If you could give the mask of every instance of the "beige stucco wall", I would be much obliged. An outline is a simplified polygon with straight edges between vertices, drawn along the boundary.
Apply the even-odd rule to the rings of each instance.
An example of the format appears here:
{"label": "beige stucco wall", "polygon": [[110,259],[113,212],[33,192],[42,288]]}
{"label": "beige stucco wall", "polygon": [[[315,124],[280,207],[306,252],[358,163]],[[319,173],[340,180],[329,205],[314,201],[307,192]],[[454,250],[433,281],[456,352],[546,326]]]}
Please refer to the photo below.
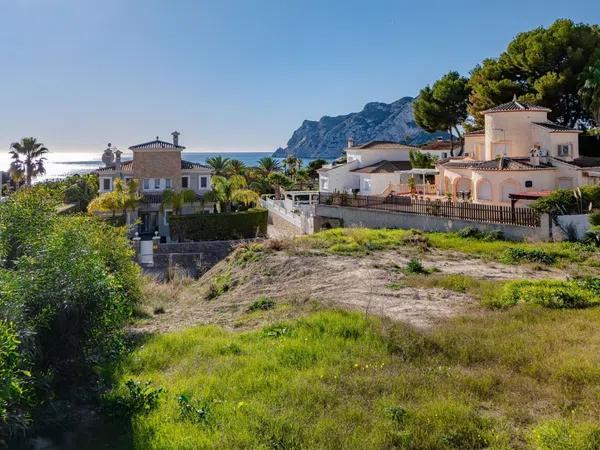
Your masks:
{"label": "beige stucco wall", "polygon": [[349,161],[358,160],[361,168],[384,160],[393,161],[409,161],[409,153],[411,149],[415,150],[419,150],[418,148],[406,146],[402,146],[389,144],[384,146],[366,149],[352,148],[347,149],[347,160]]}
{"label": "beige stucco wall", "polygon": [[[471,190],[471,200],[480,203],[505,203],[509,201],[505,194],[509,193],[552,190],[557,188],[557,179],[558,171],[554,169],[542,170],[499,170],[475,171],[468,169],[441,169],[439,181],[442,193],[451,192],[454,197],[459,190]],[[532,181],[532,187],[525,187],[525,181]]]}
{"label": "beige stucco wall", "polygon": [[502,112],[486,113],[485,118],[485,159],[490,160],[495,158],[495,144],[506,143],[508,146],[508,152],[506,156],[513,157],[528,157],[530,151],[534,144],[533,135],[533,127],[532,122],[542,122],[547,120],[547,112],[543,111],[510,111],[508,112]]}
{"label": "beige stucco wall", "polygon": [[134,178],[141,180],[145,178],[171,178],[174,190],[181,188],[181,152],[178,150],[167,150],[163,149],[151,150],[146,149],[132,152],[134,161],[133,166]]}
{"label": "beige stucco wall", "polygon": [[465,135],[465,152],[469,155],[474,159],[480,160],[484,159],[485,155],[484,146],[485,148],[485,136],[482,134],[478,135]]}

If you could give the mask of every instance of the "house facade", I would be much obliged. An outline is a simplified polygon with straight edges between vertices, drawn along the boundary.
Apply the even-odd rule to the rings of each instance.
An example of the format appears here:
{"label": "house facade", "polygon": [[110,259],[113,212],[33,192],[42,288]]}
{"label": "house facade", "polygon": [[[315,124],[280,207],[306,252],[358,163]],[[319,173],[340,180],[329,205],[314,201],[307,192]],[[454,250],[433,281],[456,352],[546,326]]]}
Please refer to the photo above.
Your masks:
{"label": "house facade", "polygon": [[422,185],[423,180],[427,180],[428,175],[432,182],[435,170],[412,169],[409,156],[411,151],[421,152],[421,149],[394,142],[384,141],[375,141],[355,146],[353,140],[349,139],[346,151],[346,162],[338,164],[334,163],[323,166],[319,171],[319,190],[326,193],[339,192],[354,193],[362,195],[379,195],[393,191],[400,193],[408,189],[408,179],[412,177],[419,178],[418,185]]}
{"label": "house facade", "polygon": [[600,183],[600,158],[580,157],[578,144],[580,131],[551,122],[547,116],[551,109],[517,101],[515,97],[511,102],[484,111],[485,128],[465,135],[465,157],[451,157],[440,160],[436,166],[439,173],[435,180],[440,193],[455,198],[469,199],[474,202],[499,204],[511,202],[511,198],[520,197],[533,199],[559,188],[569,189],[584,185]]}
{"label": "house facade", "polygon": [[152,141],[129,147],[133,154],[133,158],[125,161],[121,160],[122,152],[109,145],[101,157],[106,167],[99,168],[96,172],[99,178],[99,194],[115,190],[115,180],[119,178],[126,182],[134,179],[138,181],[142,199],[137,210],[127,213],[127,222],[132,224],[139,220],[138,232],[142,238],[152,237],[157,230],[162,239],[169,240],[169,218],[173,210],[167,206],[161,208],[164,190],[180,191],[188,188],[196,193],[196,201],[183,206],[182,214],[189,214],[201,211],[213,212],[213,205],[203,203],[203,197],[211,188],[212,169],[204,165],[183,160],[180,153],[186,148],[179,144],[179,132],[172,132],[173,142],[162,141],[158,137]]}

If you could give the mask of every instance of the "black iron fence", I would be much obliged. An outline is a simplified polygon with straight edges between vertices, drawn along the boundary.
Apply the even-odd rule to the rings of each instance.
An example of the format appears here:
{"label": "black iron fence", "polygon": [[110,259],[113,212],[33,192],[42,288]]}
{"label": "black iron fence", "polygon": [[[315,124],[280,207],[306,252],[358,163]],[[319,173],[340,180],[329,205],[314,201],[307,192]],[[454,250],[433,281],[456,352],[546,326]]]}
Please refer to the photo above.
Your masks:
{"label": "black iron fence", "polygon": [[319,204],[323,205],[340,206],[378,210],[393,212],[432,216],[473,221],[534,227],[540,227],[540,214],[530,208],[460,202],[438,199],[419,199],[409,196],[396,196],[392,195],[385,197],[356,195],[341,193],[319,193]]}

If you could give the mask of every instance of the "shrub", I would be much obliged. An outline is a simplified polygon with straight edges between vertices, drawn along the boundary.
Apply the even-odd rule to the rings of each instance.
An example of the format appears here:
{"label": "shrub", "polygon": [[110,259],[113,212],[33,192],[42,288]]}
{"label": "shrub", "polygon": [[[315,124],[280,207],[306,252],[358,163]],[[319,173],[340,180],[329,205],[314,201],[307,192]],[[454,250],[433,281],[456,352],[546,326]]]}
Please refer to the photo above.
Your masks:
{"label": "shrub", "polygon": [[502,259],[506,262],[514,264],[524,262],[532,262],[550,265],[554,264],[557,258],[556,255],[540,249],[528,249],[520,247],[514,247],[506,249]]}
{"label": "shrub", "polygon": [[6,445],[6,439],[17,434],[22,434],[27,428],[30,421],[29,406],[31,398],[29,383],[31,375],[29,371],[24,369],[28,366],[26,358],[19,350],[20,343],[14,325],[0,320],[0,446]]}
{"label": "shrub", "polygon": [[275,307],[275,303],[272,299],[265,297],[260,297],[254,301],[253,302],[248,309],[250,312],[260,310],[267,310],[272,309]]}
{"label": "shrub", "polygon": [[504,235],[502,230],[481,231],[475,227],[465,227],[457,232],[456,234],[461,237],[466,238],[471,238],[486,241],[504,240]]}
{"label": "shrub", "polygon": [[170,217],[170,234],[180,240],[204,241],[219,240],[226,240],[252,238],[262,236],[266,236],[267,230],[267,210],[256,208],[241,212],[212,214],[177,215]]}
{"label": "shrub", "polygon": [[234,257],[237,264],[243,266],[248,263],[257,261],[261,259],[264,255],[264,247],[262,244],[253,243],[249,244],[244,244],[239,247]]}
{"label": "shrub", "polygon": [[600,210],[596,211],[595,211],[589,215],[589,221],[592,226],[600,226]]}
{"label": "shrub", "polygon": [[226,292],[230,289],[232,285],[232,281],[230,273],[226,272],[227,273],[217,274],[212,278],[206,298],[209,300],[215,299]]}
{"label": "shrub", "polygon": [[406,267],[405,268],[405,272],[409,274],[425,274],[429,272],[424,268],[424,267],[419,259],[415,258],[412,258],[408,263]]}
{"label": "shrub", "polygon": [[582,308],[599,305],[600,303],[600,295],[594,290],[585,285],[586,281],[570,281],[545,280],[541,281],[514,281],[505,283],[497,296],[490,301],[491,305],[500,307],[511,306],[520,303],[524,303],[535,304],[550,308]]}
{"label": "shrub", "polygon": [[166,390],[161,387],[155,388],[150,381],[141,382],[130,379],[125,382],[123,387],[106,395],[103,400],[104,408],[109,415],[119,418],[128,418],[138,414],[146,414],[157,408],[159,404],[160,397]]}
{"label": "shrub", "polygon": [[555,191],[549,196],[538,199],[530,205],[533,209],[541,213],[562,214],[577,213],[581,214],[588,210],[590,205],[594,208],[600,208],[600,186],[595,185],[581,187],[576,190],[571,190],[559,189]]}
{"label": "shrub", "polygon": [[529,441],[536,450],[591,450],[600,448],[600,426],[596,424],[577,424],[563,420],[550,420],[542,423],[533,428],[529,436]]}

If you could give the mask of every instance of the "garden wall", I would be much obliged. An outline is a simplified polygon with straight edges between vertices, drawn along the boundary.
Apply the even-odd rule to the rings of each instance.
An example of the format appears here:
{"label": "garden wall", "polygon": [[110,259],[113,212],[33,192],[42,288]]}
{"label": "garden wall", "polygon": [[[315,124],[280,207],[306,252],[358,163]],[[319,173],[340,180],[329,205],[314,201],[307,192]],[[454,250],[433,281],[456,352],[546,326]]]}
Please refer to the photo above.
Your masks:
{"label": "garden wall", "polygon": [[173,239],[180,241],[212,241],[221,240],[244,239],[266,236],[267,232],[267,210],[258,208],[246,211],[233,213],[209,214],[198,214],[178,216],[171,216],[170,221],[170,234]]}
{"label": "garden wall", "polygon": [[441,232],[456,231],[468,227],[475,227],[483,231],[501,230],[506,238],[512,240],[549,240],[551,236],[550,220],[546,214],[541,217],[541,227],[531,227],[473,221],[471,220],[451,219],[437,216],[403,213],[360,208],[321,205],[317,205],[315,221],[315,232],[322,228],[335,227],[337,223],[345,227],[392,228],[409,229],[413,228],[425,231]]}

